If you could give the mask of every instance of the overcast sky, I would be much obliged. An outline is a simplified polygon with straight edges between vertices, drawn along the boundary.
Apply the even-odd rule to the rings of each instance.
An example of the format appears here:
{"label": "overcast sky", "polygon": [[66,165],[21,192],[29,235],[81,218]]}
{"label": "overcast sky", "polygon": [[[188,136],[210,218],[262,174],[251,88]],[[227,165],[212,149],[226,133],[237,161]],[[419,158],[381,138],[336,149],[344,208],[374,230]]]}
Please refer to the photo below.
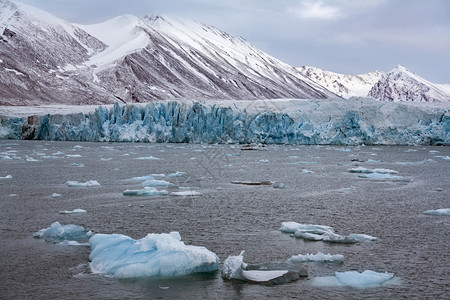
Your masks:
{"label": "overcast sky", "polygon": [[437,83],[450,83],[450,0],[221,0],[31,0],[20,1],[38,7],[68,21],[85,24],[95,23],[123,14],[133,14],[139,17],[161,14],[179,18],[193,19],[219,28],[235,36],[241,36],[259,48],[273,56],[293,66],[309,65],[336,72],[355,75],[375,70],[389,71],[400,64],[428,80]]}

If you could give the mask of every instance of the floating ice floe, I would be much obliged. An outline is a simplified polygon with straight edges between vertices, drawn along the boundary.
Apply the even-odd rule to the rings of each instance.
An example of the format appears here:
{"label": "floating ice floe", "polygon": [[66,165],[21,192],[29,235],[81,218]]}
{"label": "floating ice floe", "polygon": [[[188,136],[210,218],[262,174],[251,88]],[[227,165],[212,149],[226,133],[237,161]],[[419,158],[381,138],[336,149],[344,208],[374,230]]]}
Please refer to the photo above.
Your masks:
{"label": "floating ice floe", "polygon": [[136,240],[121,234],[97,234],[90,238],[89,242],[91,247],[91,252],[89,257],[91,261],[90,266],[92,272],[120,278],[145,277],[169,277],[185,275],[193,273],[217,271],[219,260],[215,253],[203,247],[199,246],[186,245],[181,240],[181,235],[177,232],[172,232],[169,234],[149,234],[142,239]]}
{"label": "floating ice floe", "polygon": [[0,179],[11,179],[14,177],[11,175],[7,175],[3,177],[0,177]]}
{"label": "floating ice floe", "polygon": [[440,158],[446,160],[450,160],[450,156],[435,156],[436,158]]}
{"label": "floating ice floe", "polygon": [[450,216],[450,208],[441,208],[443,209],[429,210],[428,210],[423,213],[429,215],[442,216]]}
{"label": "floating ice floe", "polygon": [[146,156],[148,157],[138,157],[135,159],[142,160],[157,160],[161,159],[156,157],[150,156]]}
{"label": "floating ice floe", "polygon": [[87,212],[86,210],[82,209],[78,209],[80,208],[76,209],[75,209],[71,211],[63,210],[64,211],[59,211],[60,214],[70,214],[74,215],[79,214],[86,214]]}
{"label": "floating ice floe", "polygon": [[112,158],[100,158],[101,161],[108,161],[112,160]]}
{"label": "floating ice floe", "polygon": [[371,173],[367,174],[360,175],[357,177],[364,178],[365,178],[377,180],[387,180],[402,181],[406,181],[408,180],[401,176],[384,173]]}
{"label": "floating ice floe", "polygon": [[70,166],[79,167],[83,167],[86,165],[82,163],[73,163],[71,164],[70,165]]}
{"label": "floating ice floe", "polygon": [[186,175],[187,173],[185,172],[177,171],[174,173],[172,173],[167,176],[169,177],[182,177]]}
{"label": "floating ice floe", "polygon": [[363,173],[368,174],[372,173],[387,174],[396,174],[399,172],[394,170],[388,169],[381,169],[383,168],[372,169],[361,167],[356,167],[358,168],[354,168],[347,170],[351,173]]}
{"label": "floating ice floe", "polygon": [[142,185],[147,186],[163,186],[165,187],[169,186],[173,186],[173,184],[167,181],[163,180],[150,179],[148,180],[144,180],[146,181],[142,182]]}
{"label": "floating ice floe", "polygon": [[156,188],[152,187],[144,187],[144,189],[140,190],[132,190],[126,189],[128,190],[123,191],[123,195],[126,196],[148,196],[163,195],[167,195],[168,193],[168,191],[164,190],[157,190]]}
{"label": "floating ice floe", "polygon": [[288,261],[297,262],[341,262],[344,260],[344,256],[340,254],[333,255],[329,254],[324,254],[321,252],[316,253],[318,254],[312,254],[300,255],[302,254],[292,256]]}
{"label": "floating ice floe", "polygon": [[289,187],[284,184],[279,182],[275,182],[273,185],[274,188],[281,189],[285,189]]}
{"label": "floating ice floe", "polygon": [[270,161],[266,159],[262,159],[257,162],[262,163],[267,163]]}
{"label": "floating ice floe", "polygon": [[432,159],[426,159],[422,161],[410,162],[396,162],[396,164],[401,165],[418,165],[423,164],[429,162],[436,162]]}
{"label": "floating ice floe", "polygon": [[55,193],[54,194],[53,192],[52,197],[61,197],[61,194]]}
{"label": "floating ice floe", "polygon": [[396,281],[393,281],[394,275],[393,273],[381,273],[369,270],[366,270],[362,273],[355,271],[339,272],[335,272],[335,276],[318,277],[313,279],[313,285],[320,286],[339,286],[357,288],[370,288],[377,287],[392,283],[393,285]]}
{"label": "floating ice floe", "polygon": [[88,230],[83,227],[77,225],[71,224],[63,225],[58,222],[53,222],[49,228],[42,229],[32,235],[36,238],[43,238],[46,242],[61,243],[66,244],[70,241],[81,243],[83,242],[87,242],[90,237],[94,235],[93,231]]}
{"label": "floating ice floe", "polygon": [[294,162],[290,164],[297,165],[304,165],[315,164],[318,162],[312,161],[296,161],[298,162]]}
{"label": "floating ice floe", "polygon": [[65,156],[69,158],[78,158],[83,157],[79,154],[66,154]]}
{"label": "floating ice floe", "polygon": [[66,181],[66,185],[70,187],[87,187],[96,186],[100,186],[100,184],[95,180],[91,180],[84,182],[84,183],[76,181]]}
{"label": "floating ice floe", "polygon": [[374,241],[378,240],[378,238],[363,234],[351,234],[346,236],[342,235],[336,234],[333,228],[329,226],[319,225],[306,224],[302,224],[294,222],[283,222],[280,230],[283,232],[293,234],[293,236],[297,238],[301,238],[305,240],[314,241],[321,241],[333,243],[341,243],[348,244],[360,242],[365,242]]}
{"label": "floating ice floe", "polygon": [[40,162],[41,160],[34,159],[34,158],[27,155],[25,157],[27,162]]}
{"label": "floating ice floe", "polygon": [[202,193],[192,190],[188,190],[184,191],[173,192],[169,195],[178,196],[198,196],[202,195]]}
{"label": "floating ice floe", "polygon": [[307,275],[306,270],[296,271],[287,269],[281,270],[268,269],[264,268],[264,270],[258,269],[248,269],[249,266],[243,262],[243,255],[245,251],[243,251],[237,256],[229,256],[225,261],[221,273],[222,279],[233,280],[231,279],[246,281],[252,283],[261,283],[270,285],[287,283],[298,280],[301,277],[306,277]]}

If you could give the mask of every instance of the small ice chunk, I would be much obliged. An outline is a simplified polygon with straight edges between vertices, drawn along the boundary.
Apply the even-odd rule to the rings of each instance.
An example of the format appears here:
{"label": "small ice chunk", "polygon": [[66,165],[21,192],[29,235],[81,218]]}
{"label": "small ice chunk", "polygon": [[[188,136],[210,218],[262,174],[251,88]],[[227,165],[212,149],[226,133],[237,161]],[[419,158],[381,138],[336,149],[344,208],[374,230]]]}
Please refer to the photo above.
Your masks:
{"label": "small ice chunk", "polygon": [[358,168],[354,168],[347,170],[351,173],[364,173],[368,174],[372,173],[387,174],[397,174],[398,172],[394,170],[378,168],[379,169],[372,169],[361,167],[356,167]]}
{"label": "small ice chunk", "polygon": [[429,210],[428,210],[423,213],[429,215],[442,216],[450,216],[450,208],[441,208],[443,209]]}
{"label": "small ice chunk", "polygon": [[381,285],[385,282],[393,278],[395,274],[384,272],[386,273],[381,273],[369,270],[366,270],[362,273],[355,271],[339,272],[335,272],[335,276],[338,281],[342,286],[346,286],[356,288],[363,288],[376,287]]}
{"label": "small ice chunk", "polygon": [[359,242],[366,242],[375,241],[379,240],[379,238],[364,234],[351,234],[347,237],[357,240]]}
{"label": "small ice chunk", "polygon": [[285,189],[289,187],[284,184],[279,182],[275,182],[273,185],[274,188],[281,189]]}
{"label": "small ice chunk", "polygon": [[338,243],[349,244],[356,243],[359,241],[349,236],[345,236],[341,235],[331,232],[325,232],[323,235],[323,241],[325,242]]}
{"label": "small ice chunk", "polygon": [[52,197],[60,197],[61,195],[62,194],[54,193],[53,192]]}
{"label": "small ice chunk", "polygon": [[168,186],[172,186],[173,184],[167,181],[163,180],[150,179],[148,180],[144,180],[146,181],[142,182],[142,185],[147,186],[163,186],[167,187]]}
{"label": "small ice chunk", "polygon": [[121,234],[96,234],[89,241],[91,248],[91,252],[89,257],[91,261],[90,266],[92,272],[120,278],[145,277],[169,277],[178,276],[201,272],[208,272],[217,271],[219,260],[216,254],[203,247],[199,246],[186,245],[181,240],[181,235],[177,232],[172,232],[169,234],[149,234],[142,239],[136,240]]}
{"label": "small ice chunk", "polygon": [[267,163],[270,161],[266,159],[262,159],[257,162],[262,163]]}
{"label": "small ice chunk", "polygon": [[66,185],[70,187],[87,187],[96,186],[100,186],[100,184],[95,180],[89,180],[89,181],[82,183],[83,182],[73,181],[66,181]]}
{"label": "small ice chunk", "polygon": [[159,158],[151,156],[146,156],[148,157],[138,157],[135,159],[142,160],[159,160]]}
{"label": "small ice chunk", "polygon": [[40,162],[41,160],[34,159],[34,158],[27,155],[25,157],[27,162]]}
{"label": "small ice chunk", "polygon": [[312,254],[300,255],[302,254],[292,256],[288,261],[297,262],[341,262],[344,260],[344,256],[340,254],[333,255],[329,254],[325,254],[321,252],[316,253],[318,254]]}
{"label": "small ice chunk", "polygon": [[83,157],[79,154],[66,154],[66,157],[71,158],[78,158]]}
{"label": "small ice chunk", "polygon": [[182,177],[186,175],[187,173],[185,172],[177,171],[174,173],[172,173],[167,176],[171,177]]}
{"label": "small ice chunk", "polygon": [[70,166],[79,167],[83,167],[86,165],[82,163],[73,163],[71,164],[70,165]]}
{"label": "small ice chunk", "polygon": [[112,158],[100,158],[101,161],[108,161],[112,160]]}
{"label": "small ice chunk", "polygon": [[53,222],[49,228],[42,229],[37,232],[33,234],[33,237],[38,238],[42,238],[48,242],[59,243],[69,241],[86,242],[93,234],[93,232],[86,229],[80,226],[71,224],[63,225],[58,222]]}
{"label": "small ice chunk", "polygon": [[188,190],[184,191],[173,192],[169,195],[178,196],[198,196],[202,195],[202,193],[192,190]]}
{"label": "small ice chunk", "polygon": [[245,280],[256,283],[267,282],[283,276],[289,272],[289,270],[252,270],[246,271],[248,270],[243,270],[242,273]]}
{"label": "small ice chunk", "polygon": [[123,191],[123,195],[126,196],[147,196],[162,195],[166,195],[169,193],[165,190],[157,190],[156,188],[152,187],[144,187],[144,189],[142,190],[128,190]]}
{"label": "small ice chunk", "polygon": [[71,211],[63,210],[64,211],[59,211],[60,214],[86,214],[87,212],[86,210],[82,209],[78,209],[80,208],[76,209],[75,209]]}
{"label": "small ice chunk", "polygon": [[371,174],[358,175],[358,177],[362,178],[366,178],[376,180],[385,180],[404,181],[408,181],[403,177],[401,176],[384,173],[369,173]]}
{"label": "small ice chunk", "polygon": [[450,160],[450,156],[435,156],[436,158],[440,158],[446,160]]}
{"label": "small ice chunk", "polygon": [[3,177],[0,177],[0,179],[12,179],[13,178],[12,175],[7,175]]}
{"label": "small ice chunk", "polygon": [[304,169],[300,172],[303,174],[311,174],[314,172],[306,169]]}
{"label": "small ice chunk", "polygon": [[319,231],[322,235],[324,231],[334,232],[333,228],[329,226],[319,225],[306,224],[302,224],[295,222],[282,222],[282,225],[280,229],[282,232],[289,233],[294,233],[298,230],[307,231],[313,233],[319,233]]}

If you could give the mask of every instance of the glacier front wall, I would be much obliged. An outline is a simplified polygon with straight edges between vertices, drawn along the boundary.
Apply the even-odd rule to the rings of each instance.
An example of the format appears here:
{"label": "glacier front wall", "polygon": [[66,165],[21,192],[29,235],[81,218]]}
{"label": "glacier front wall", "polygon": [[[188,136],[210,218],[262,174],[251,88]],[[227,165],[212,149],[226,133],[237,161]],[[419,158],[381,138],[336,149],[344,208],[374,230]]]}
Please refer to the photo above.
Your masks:
{"label": "glacier front wall", "polygon": [[135,104],[106,107],[100,106],[89,112],[81,113],[32,115],[26,118],[12,117],[0,117],[0,139],[26,139],[72,141],[154,142],[185,143],[246,143],[288,144],[385,145],[450,145],[450,114],[448,106],[430,106],[407,103],[392,103],[380,102],[370,99],[354,98],[349,100],[336,99],[320,100],[269,100],[225,102],[201,102],[178,101],[149,103],[145,105]]}

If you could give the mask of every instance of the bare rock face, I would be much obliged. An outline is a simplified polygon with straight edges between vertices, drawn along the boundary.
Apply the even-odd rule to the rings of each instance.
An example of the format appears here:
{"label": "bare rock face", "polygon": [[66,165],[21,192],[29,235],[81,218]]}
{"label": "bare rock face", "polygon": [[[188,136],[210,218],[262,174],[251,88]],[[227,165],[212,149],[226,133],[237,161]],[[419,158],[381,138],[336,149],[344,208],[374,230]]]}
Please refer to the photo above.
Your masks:
{"label": "bare rock face", "polygon": [[384,101],[396,101],[419,102],[443,102],[450,101],[450,94],[432,83],[418,76],[404,67],[399,65],[394,69],[383,76],[372,88],[367,96]]}
{"label": "bare rock face", "polygon": [[90,25],[80,25],[72,24],[30,6],[13,3],[7,0],[0,0],[0,105],[78,104],[98,104],[120,102],[124,103],[186,98],[199,99],[252,99],[285,98],[323,99],[337,96],[304,76],[296,69],[268,55],[242,39],[233,37],[215,28],[192,22],[187,22],[160,17],[147,17],[142,19],[127,15],[118,17],[100,24]]}

